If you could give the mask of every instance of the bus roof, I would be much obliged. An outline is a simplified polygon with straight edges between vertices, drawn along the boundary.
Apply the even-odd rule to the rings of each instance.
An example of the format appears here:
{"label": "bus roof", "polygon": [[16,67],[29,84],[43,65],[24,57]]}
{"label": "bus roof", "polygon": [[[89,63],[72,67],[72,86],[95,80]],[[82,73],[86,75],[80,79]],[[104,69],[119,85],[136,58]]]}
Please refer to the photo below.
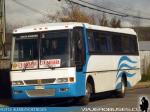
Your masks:
{"label": "bus roof", "polygon": [[99,30],[113,32],[122,33],[136,35],[135,31],[133,29],[129,28],[113,28],[101,26],[88,24],[89,23],[70,22],[62,22],[60,23],[51,23],[39,24],[35,25],[27,26],[20,28],[14,30],[13,33],[14,34],[26,33],[37,32],[49,31],[54,30],[62,30],[69,29],[73,29],[73,27],[78,27],[76,26],[83,27],[83,25],[88,29]]}

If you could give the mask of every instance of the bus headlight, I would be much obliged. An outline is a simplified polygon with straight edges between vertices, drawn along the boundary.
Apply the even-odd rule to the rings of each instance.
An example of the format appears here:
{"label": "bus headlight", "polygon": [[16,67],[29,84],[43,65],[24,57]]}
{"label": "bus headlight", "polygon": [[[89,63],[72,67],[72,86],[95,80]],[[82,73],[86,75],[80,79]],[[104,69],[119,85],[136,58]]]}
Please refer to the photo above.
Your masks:
{"label": "bus headlight", "polygon": [[12,81],[12,85],[24,85],[23,81]]}
{"label": "bus headlight", "polygon": [[68,78],[58,78],[57,81],[57,83],[64,83],[68,82]]}
{"label": "bus headlight", "polygon": [[76,81],[74,79],[74,77],[70,77],[68,78],[59,78],[55,81],[58,83],[63,83],[72,82]]}

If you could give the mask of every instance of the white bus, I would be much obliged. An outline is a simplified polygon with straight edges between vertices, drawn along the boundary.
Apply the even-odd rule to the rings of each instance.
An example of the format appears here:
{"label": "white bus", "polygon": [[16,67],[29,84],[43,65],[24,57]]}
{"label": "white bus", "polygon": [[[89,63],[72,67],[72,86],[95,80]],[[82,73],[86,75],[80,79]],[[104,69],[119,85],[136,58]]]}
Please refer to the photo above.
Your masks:
{"label": "white bus", "polygon": [[129,88],[133,86],[141,79],[140,70],[140,65],[138,47],[138,42],[136,34],[133,29],[125,28],[111,28],[87,24],[88,23],[65,22],[67,23],[51,23],[29,26],[17,29],[13,31],[11,64],[12,64],[10,75],[11,79],[12,94],[12,98],[16,100],[25,99],[50,98],[73,98],[77,99],[82,104],[87,104],[92,95],[96,93],[109,91],[113,90],[117,91],[118,96],[123,97],[125,93],[125,88],[128,87]]}

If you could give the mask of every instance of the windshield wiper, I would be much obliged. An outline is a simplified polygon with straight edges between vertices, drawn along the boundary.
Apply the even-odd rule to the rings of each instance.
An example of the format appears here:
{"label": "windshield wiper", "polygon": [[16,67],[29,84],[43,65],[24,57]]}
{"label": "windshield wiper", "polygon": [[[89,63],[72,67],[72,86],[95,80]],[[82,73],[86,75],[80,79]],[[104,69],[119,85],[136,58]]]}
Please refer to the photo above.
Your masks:
{"label": "windshield wiper", "polygon": [[53,70],[57,67],[54,67],[51,65],[47,64],[48,68],[52,70]]}
{"label": "windshield wiper", "polygon": [[23,67],[22,72],[25,72],[27,67],[27,64],[25,64],[24,69]]}
{"label": "windshield wiper", "polygon": [[[54,67],[51,65],[47,64],[48,68],[52,70],[53,70],[58,67]],[[60,64],[62,65],[66,62],[65,61]]]}

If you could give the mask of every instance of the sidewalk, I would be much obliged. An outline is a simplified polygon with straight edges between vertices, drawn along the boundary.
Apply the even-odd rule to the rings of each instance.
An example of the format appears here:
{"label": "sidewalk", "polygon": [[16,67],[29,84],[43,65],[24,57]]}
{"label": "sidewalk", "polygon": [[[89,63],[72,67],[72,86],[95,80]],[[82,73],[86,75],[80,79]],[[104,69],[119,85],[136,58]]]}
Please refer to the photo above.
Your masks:
{"label": "sidewalk", "polygon": [[148,82],[140,82],[135,86],[131,89],[137,89],[146,88],[150,87],[150,81],[146,81]]}

